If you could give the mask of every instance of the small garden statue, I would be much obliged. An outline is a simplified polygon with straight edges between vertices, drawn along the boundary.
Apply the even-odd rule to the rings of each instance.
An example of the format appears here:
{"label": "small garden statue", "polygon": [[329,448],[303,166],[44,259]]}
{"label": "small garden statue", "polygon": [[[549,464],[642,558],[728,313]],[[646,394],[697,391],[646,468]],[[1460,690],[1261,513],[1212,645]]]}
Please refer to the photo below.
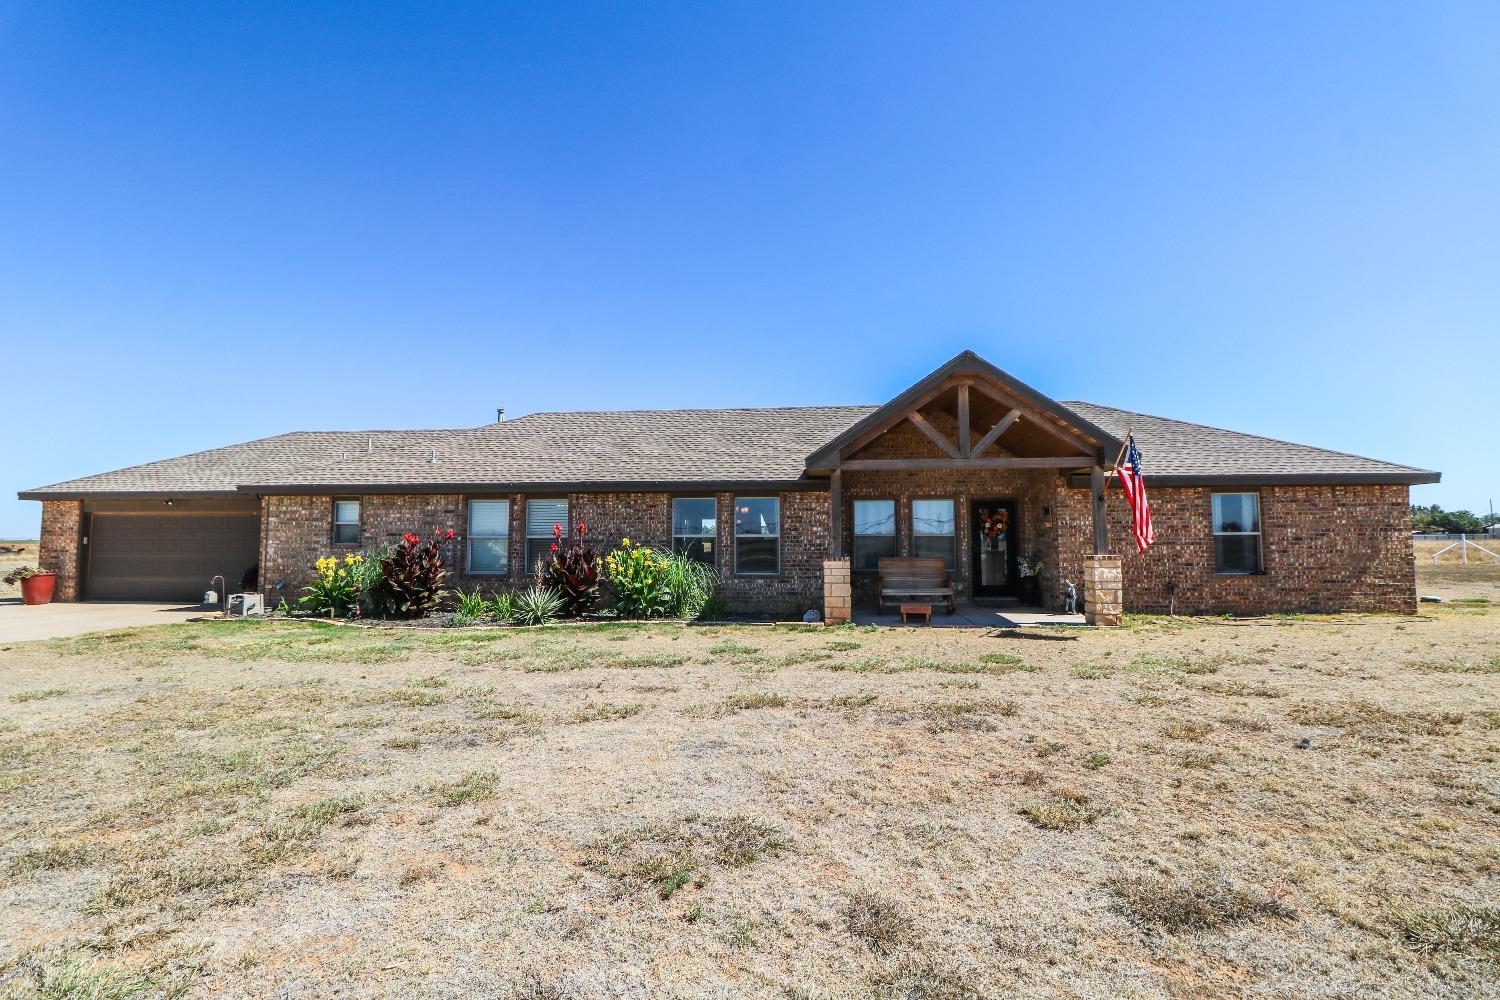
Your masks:
{"label": "small garden statue", "polygon": [[1070,580],[1066,580],[1065,585],[1064,613],[1072,615],[1076,613],[1077,594],[1075,584]]}

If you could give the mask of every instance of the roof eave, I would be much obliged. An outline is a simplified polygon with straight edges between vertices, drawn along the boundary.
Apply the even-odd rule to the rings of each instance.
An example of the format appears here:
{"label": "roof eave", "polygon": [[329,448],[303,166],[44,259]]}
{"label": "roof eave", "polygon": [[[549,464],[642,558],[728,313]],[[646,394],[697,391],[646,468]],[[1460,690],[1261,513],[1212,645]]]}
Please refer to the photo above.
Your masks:
{"label": "roof eave", "polygon": [[63,500],[151,500],[188,498],[203,499],[238,499],[244,496],[240,489],[214,490],[188,489],[168,490],[61,490],[43,488],[17,492],[18,499],[42,501]]}
{"label": "roof eave", "polygon": [[803,477],[795,479],[737,479],[672,481],[658,480],[539,482],[466,482],[287,484],[259,483],[239,487],[238,495],[375,495],[426,494],[591,493],[703,493],[738,490],[827,491],[828,481]]}
{"label": "roof eave", "polygon": [[[1241,486],[1274,485],[1420,485],[1441,482],[1441,472],[1414,469],[1408,471],[1377,473],[1279,473],[1195,474],[1147,474],[1145,478],[1149,487]],[[1083,479],[1075,474],[1069,476],[1070,486],[1074,479]]]}

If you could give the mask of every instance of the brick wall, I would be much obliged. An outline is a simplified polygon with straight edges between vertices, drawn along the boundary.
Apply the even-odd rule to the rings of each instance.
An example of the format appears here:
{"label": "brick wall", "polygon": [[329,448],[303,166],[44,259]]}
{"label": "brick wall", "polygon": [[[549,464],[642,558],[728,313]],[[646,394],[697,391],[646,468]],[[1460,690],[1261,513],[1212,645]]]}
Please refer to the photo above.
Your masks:
{"label": "brick wall", "polygon": [[70,602],[78,600],[80,529],[82,517],[82,502],[74,500],[51,500],[43,502],[37,565],[57,573],[53,600]]}
{"label": "brick wall", "polygon": [[[458,536],[445,546],[452,587],[490,591],[523,589],[532,582],[525,566],[525,496],[510,495],[509,573],[504,576],[466,574],[467,497],[455,495],[361,496],[361,540],[352,546],[332,544],[332,496],[271,496],[263,502],[262,587],[271,606],[283,598],[293,603],[313,577],[313,563],[320,557],[398,541],[405,530],[425,534],[436,528],[453,528]],[[821,606],[822,562],[828,551],[828,516],[827,493],[782,493],[781,570],[775,576],[736,576],[733,571],[733,493],[716,493],[719,520],[718,567],[723,577],[720,592],[732,610],[790,617]],[[570,521],[587,524],[589,537],[603,553],[624,539],[667,547],[671,545],[671,493],[577,493],[568,495]]]}
{"label": "brick wall", "polygon": [[[1129,512],[1117,485],[1106,491],[1111,547],[1123,556],[1125,606],[1128,611],[1164,613],[1174,601],[1177,613],[1192,614],[1357,611],[1413,612],[1416,606],[1415,573],[1410,527],[1408,486],[1400,485],[1270,486],[1251,491],[1260,493],[1263,573],[1247,577],[1215,574],[1212,528],[1212,494],[1222,490],[1207,488],[1152,488],[1150,494],[1157,544],[1139,555],[1131,538]],[[1076,581],[1082,578],[1083,557],[1092,546],[1088,490],[1065,489],[1058,505],[1062,570]]]}

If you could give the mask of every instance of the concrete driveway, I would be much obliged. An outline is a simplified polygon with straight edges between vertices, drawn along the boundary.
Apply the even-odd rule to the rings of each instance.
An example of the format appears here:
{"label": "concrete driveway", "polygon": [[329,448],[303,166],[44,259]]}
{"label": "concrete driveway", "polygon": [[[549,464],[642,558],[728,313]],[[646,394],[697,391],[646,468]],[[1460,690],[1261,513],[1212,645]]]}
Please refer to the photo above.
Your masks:
{"label": "concrete driveway", "polygon": [[117,602],[57,603],[35,606],[24,606],[18,598],[0,601],[0,643],[48,639],[114,629],[185,621],[206,615],[204,608],[194,605]]}

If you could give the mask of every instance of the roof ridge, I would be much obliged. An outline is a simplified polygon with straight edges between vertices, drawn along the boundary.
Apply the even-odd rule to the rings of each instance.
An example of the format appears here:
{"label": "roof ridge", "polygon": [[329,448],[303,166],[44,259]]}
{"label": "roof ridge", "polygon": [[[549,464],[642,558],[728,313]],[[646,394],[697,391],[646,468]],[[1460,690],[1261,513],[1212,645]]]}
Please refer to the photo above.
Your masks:
{"label": "roof ridge", "polygon": [[[502,422],[507,425],[530,417],[552,415],[576,416],[587,415],[609,415],[655,413],[715,413],[748,412],[752,413],[876,409],[880,404],[826,404],[820,405],[755,407],[686,407],[580,410],[550,410],[536,411]],[[500,424],[488,424],[481,427],[494,427]]]}
{"label": "roof ridge", "polygon": [[1140,412],[1082,400],[1061,401],[1066,407],[1077,404],[1096,407],[1127,415],[1138,416],[1173,424],[1210,430],[1325,454],[1381,464],[1393,469],[1426,472],[1434,471],[1419,467],[1404,465],[1355,453],[1306,444],[1222,427]]}

